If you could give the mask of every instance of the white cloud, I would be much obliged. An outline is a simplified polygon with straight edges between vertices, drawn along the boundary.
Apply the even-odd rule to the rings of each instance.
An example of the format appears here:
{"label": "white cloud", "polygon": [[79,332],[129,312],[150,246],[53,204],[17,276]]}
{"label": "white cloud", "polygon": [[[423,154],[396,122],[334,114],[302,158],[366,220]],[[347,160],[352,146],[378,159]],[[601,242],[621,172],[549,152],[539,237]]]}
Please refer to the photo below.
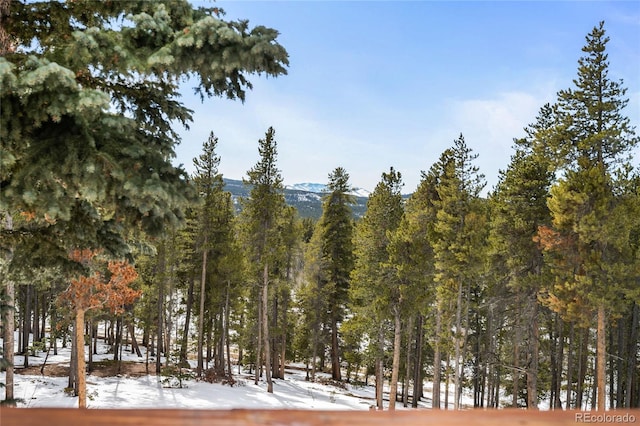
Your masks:
{"label": "white cloud", "polygon": [[428,170],[446,148],[451,146],[461,132],[469,145],[479,156],[476,163],[488,180],[487,191],[497,183],[498,170],[506,168],[512,154],[513,139],[524,135],[523,128],[534,120],[540,106],[554,98],[555,91],[548,87],[539,90],[502,92],[492,97],[429,102],[424,108],[404,108],[365,98],[350,103],[358,110],[344,109],[342,105],[335,105],[335,110],[342,113],[331,113],[331,105],[320,107],[304,96],[280,93],[270,84],[256,84],[255,89],[248,94],[246,103],[214,99],[198,106],[191,131],[183,135],[184,142],[178,149],[179,159],[191,171],[191,158],[199,154],[202,143],[212,130],[220,138],[218,154],[222,157],[220,170],[226,177],[240,179],[258,160],[257,143],[269,126],[275,127],[278,146],[278,163],[286,183],[312,182],[325,183],[328,175],[335,167],[343,166],[350,175],[352,185],[372,190],[380,179],[381,174],[392,166],[403,174],[406,192],[412,192],[419,182],[421,170]]}
{"label": "white cloud", "polygon": [[491,189],[497,183],[498,171],[506,168],[513,153],[513,139],[524,136],[524,127],[533,122],[541,106],[553,99],[552,92],[542,93],[530,93],[519,91],[499,93],[496,97],[485,99],[472,99],[452,101],[448,107],[448,124],[443,127],[437,136],[442,137],[442,132],[449,132],[449,144],[462,133],[468,146],[479,155],[476,164],[487,179],[487,190]]}

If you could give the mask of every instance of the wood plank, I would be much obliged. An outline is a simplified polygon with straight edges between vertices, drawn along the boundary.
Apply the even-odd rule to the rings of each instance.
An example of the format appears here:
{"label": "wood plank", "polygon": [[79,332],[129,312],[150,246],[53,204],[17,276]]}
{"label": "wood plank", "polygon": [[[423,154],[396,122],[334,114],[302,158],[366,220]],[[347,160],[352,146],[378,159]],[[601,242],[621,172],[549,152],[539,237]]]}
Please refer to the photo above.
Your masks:
{"label": "wood plank", "polygon": [[224,426],[265,425],[317,426],[322,425],[349,426],[382,426],[391,425],[422,426],[432,424],[447,426],[459,425],[472,426],[510,426],[575,425],[579,423],[620,424],[640,424],[640,410],[631,410],[609,411],[603,414],[595,412],[561,411],[532,411],[508,409],[502,410],[476,410],[454,411],[414,410],[382,411],[319,411],[297,410],[185,410],[168,409],[148,410],[87,410],[56,408],[2,408],[0,412],[0,426],[51,426],[58,425],[71,426],[80,425],[103,426],[135,425],[174,426],[182,425],[191,426],[212,424]]}

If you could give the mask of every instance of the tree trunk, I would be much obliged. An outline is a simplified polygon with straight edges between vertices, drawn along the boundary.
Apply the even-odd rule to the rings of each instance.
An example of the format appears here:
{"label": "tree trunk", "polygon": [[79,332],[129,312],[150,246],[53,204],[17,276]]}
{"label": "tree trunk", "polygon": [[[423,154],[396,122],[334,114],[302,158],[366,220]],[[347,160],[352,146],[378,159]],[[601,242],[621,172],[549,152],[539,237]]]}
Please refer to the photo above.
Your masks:
{"label": "tree trunk", "polygon": [[193,304],[194,294],[194,280],[190,278],[187,296],[185,310],[185,322],[183,332],[183,337],[181,342],[180,355],[179,359],[180,365],[188,366],[187,354],[188,348],[188,343],[190,323]]}
{"label": "tree trunk", "polygon": [[454,397],[455,395],[454,404],[454,409],[457,410],[460,408],[461,382],[462,370],[461,356],[462,344],[462,335],[461,337],[462,329],[462,281],[459,281],[458,286],[456,317],[456,328],[454,358]]}
{"label": "tree trunk", "polygon": [[76,311],[75,332],[76,348],[77,370],[76,376],[77,380],[78,406],[82,409],[86,408],[86,377],[85,366],[84,335],[84,320],[85,312],[83,308],[77,308]]}
{"label": "tree trunk", "polygon": [[196,373],[197,377],[202,377],[204,366],[203,342],[204,336],[204,317],[206,286],[207,258],[207,254],[208,250],[206,249],[207,243],[206,235],[205,237],[202,264],[200,292],[200,308],[198,320],[197,364]]}
{"label": "tree trunk", "polygon": [[[16,407],[14,392],[13,376],[14,372],[15,336],[16,290],[15,283],[3,277],[5,284],[5,292],[4,310],[2,311],[3,339],[2,356],[8,364],[5,375],[4,404],[8,407]],[[13,219],[9,213],[5,211],[5,221],[4,226],[6,230],[13,231]],[[8,6],[9,2],[5,2],[2,9],[7,9],[2,11],[8,12]],[[12,258],[12,249],[9,249],[8,261]],[[4,32],[0,29],[0,33]]]}
{"label": "tree trunk", "polygon": [[225,298],[224,327],[225,341],[227,364],[227,368],[229,377],[233,376],[232,375],[231,359],[230,350],[230,339],[229,334],[230,324],[229,326],[230,310],[230,283],[231,282],[227,281],[227,285]]}
{"label": "tree trunk", "polygon": [[529,299],[532,304],[531,308],[533,311],[529,327],[529,345],[528,364],[526,373],[527,375],[527,405],[529,409],[538,409],[537,394],[538,362],[539,364],[539,339],[538,316],[538,306],[535,294]]}
{"label": "tree trunk", "polygon": [[165,253],[166,249],[163,244],[158,254],[159,262],[157,274],[160,278],[158,281],[157,320],[157,332],[156,345],[157,349],[155,367],[156,374],[161,374],[161,359],[162,353],[167,349],[163,347],[164,339],[164,290],[165,284],[164,279],[165,267]]}
{"label": "tree trunk", "polygon": [[255,385],[258,385],[261,374],[262,356],[262,338],[263,326],[262,322],[263,318],[262,314],[263,304],[262,297],[263,299],[263,293],[261,287],[258,291],[257,318],[257,335],[256,350],[255,373]]}
{"label": "tree trunk", "polygon": [[78,357],[77,356],[78,351],[77,348],[76,329],[75,321],[72,326],[72,332],[70,337],[71,343],[70,365],[69,374],[68,386],[67,387],[74,390],[74,396],[78,396],[78,382],[77,371],[78,373],[77,361]]}
{"label": "tree trunk", "polygon": [[90,320],[89,319],[88,324],[90,330],[89,339],[89,343],[87,371],[90,373],[94,370],[93,358],[94,352],[92,349],[92,344],[97,341],[97,336],[95,336],[93,332],[94,328],[94,320]]}
{"label": "tree trunk", "polygon": [[338,329],[337,320],[335,317],[335,313],[332,312],[331,319],[331,350],[332,372],[332,378],[339,381],[342,380],[341,374],[338,335]]}
{"label": "tree trunk", "polygon": [[401,343],[401,322],[399,306],[394,306],[393,310],[394,312],[394,343],[392,367],[392,373],[390,386],[389,405],[389,410],[395,410],[395,406],[397,397],[398,380],[400,363]]}
{"label": "tree trunk", "polygon": [[376,366],[375,370],[376,376],[376,405],[378,410],[384,410],[383,401],[384,373],[383,359],[384,349],[384,331],[381,323],[380,324],[378,334],[378,346],[376,360]]}
{"label": "tree trunk", "polygon": [[432,409],[441,409],[441,391],[440,387],[441,383],[441,379],[442,359],[441,360],[440,338],[442,326],[442,310],[438,305],[436,315],[436,324],[434,348],[434,372],[432,398]]}
{"label": "tree trunk", "polygon": [[598,391],[597,400],[597,411],[605,411],[606,407],[605,387],[606,385],[606,349],[605,310],[604,305],[601,304],[598,308],[597,321],[597,387]]}
{"label": "tree trunk", "polygon": [[[413,390],[412,407],[417,408],[419,399],[422,395],[423,382],[422,373],[422,345],[424,332],[423,331],[423,317],[420,313],[417,318],[416,335],[416,350],[414,360],[414,365]],[[435,378],[434,380],[434,387],[435,385]]]}
{"label": "tree trunk", "polygon": [[268,264],[265,263],[263,272],[262,305],[263,303],[262,309],[263,341],[265,357],[265,374],[267,382],[267,393],[273,393],[273,385],[271,375],[271,364],[270,349],[269,334],[268,311],[268,290],[269,274]]}
{"label": "tree trunk", "polygon": [[33,299],[32,303],[33,307],[33,320],[31,329],[33,333],[33,355],[37,357],[36,348],[36,343],[41,340],[40,331],[39,319],[40,315],[40,311],[39,307],[41,298],[37,287],[33,286]]}
{"label": "tree trunk", "polygon": [[3,339],[3,357],[7,363],[5,379],[5,402],[6,406],[11,406],[15,407],[14,384],[14,354],[15,350],[14,346],[15,316],[15,309],[14,305],[15,297],[15,286],[13,281],[5,279],[6,293],[5,307],[2,313],[2,321],[4,334]]}
{"label": "tree trunk", "polygon": [[283,321],[282,332],[281,353],[280,378],[283,379],[285,378],[285,369],[286,355],[287,339],[288,317],[287,311],[288,311],[289,294],[287,290],[283,298]]}
{"label": "tree trunk", "polygon": [[[624,385],[628,379],[627,378],[625,373],[626,345],[627,334],[626,333],[628,315],[618,320],[617,327],[618,334],[617,338],[616,351],[617,356],[616,361],[616,374],[617,380],[615,381],[616,385],[615,396],[615,408],[618,409],[624,407]],[[610,383],[615,383],[612,379]]]}
{"label": "tree trunk", "polygon": [[561,393],[562,381],[563,370],[564,350],[564,322],[560,316],[557,316],[558,332],[558,343],[559,347],[556,360],[557,364],[556,370],[557,376],[555,391],[555,408],[562,409]]}
{"label": "tree trunk", "polygon": [[114,355],[113,360],[115,361],[119,361],[120,359],[119,355],[120,351],[120,348],[122,344],[122,320],[121,316],[118,316],[116,320],[115,334],[115,338],[114,343],[115,341],[114,350]]}
{"label": "tree trunk", "polygon": [[316,300],[315,313],[314,328],[313,332],[312,353],[312,361],[311,380],[315,382],[316,372],[316,368],[318,352],[319,341],[320,327],[320,310],[319,305],[320,301]]}
{"label": "tree trunk", "polygon": [[129,331],[129,332],[131,336],[132,352],[132,353],[135,352],[138,357],[142,357],[142,355],[137,342],[135,334],[135,328],[132,321],[128,323]]}
{"label": "tree trunk", "polygon": [[279,355],[280,353],[278,348],[279,338],[280,334],[278,326],[279,308],[279,295],[276,287],[274,292],[273,305],[272,323],[271,353],[269,355],[271,358],[272,374],[272,378],[281,378],[279,374],[280,370],[279,365]]}
{"label": "tree trunk", "polygon": [[445,386],[444,409],[447,410],[449,409],[449,395],[450,373],[449,374],[450,367],[450,355],[447,351],[445,367]]}
{"label": "tree trunk", "polygon": [[21,352],[24,356],[24,360],[23,367],[25,368],[29,367],[29,347],[31,327],[31,310],[32,312],[31,303],[32,285],[26,285],[25,288],[25,311],[23,315],[23,335],[22,342],[23,346]]}
{"label": "tree trunk", "polygon": [[568,410],[572,408],[571,400],[572,402],[572,391],[574,363],[573,360],[573,349],[575,341],[575,335],[574,324],[571,322],[570,326],[568,343],[567,366],[567,380],[566,399],[566,403],[565,405]]}
{"label": "tree trunk", "polygon": [[412,352],[411,347],[413,338],[412,334],[413,330],[413,316],[409,316],[407,327],[407,343],[406,347],[405,370],[405,375],[403,381],[403,388],[402,397],[403,407],[408,407],[408,399],[410,382],[411,372],[411,358]]}
{"label": "tree trunk", "polygon": [[579,342],[578,355],[578,375],[576,387],[576,404],[575,402],[576,409],[583,409],[584,388],[588,359],[589,328],[585,328],[581,330]]}
{"label": "tree trunk", "polygon": [[515,339],[513,351],[514,362],[513,369],[513,384],[512,401],[512,405],[514,408],[518,408],[518,400],[519,386],[520,370],[519,359],[520,355],[519,350],[520,341],[519,336],[520,331],[519,328],[515,334]]}
{"label": "tree trunk", "polygon": [[[631,334],[628,344],[627,361],[627,367],[626,378],[627,378],[624,404],[625,408],[631,408],[632,404],[632,393],[636,366],[638,365],[637,352],[638,328],[639,306],[635,302],[632,309],[631,322],[630,326]],[[640,394],[640,390],[636,387],[635,392]]]}

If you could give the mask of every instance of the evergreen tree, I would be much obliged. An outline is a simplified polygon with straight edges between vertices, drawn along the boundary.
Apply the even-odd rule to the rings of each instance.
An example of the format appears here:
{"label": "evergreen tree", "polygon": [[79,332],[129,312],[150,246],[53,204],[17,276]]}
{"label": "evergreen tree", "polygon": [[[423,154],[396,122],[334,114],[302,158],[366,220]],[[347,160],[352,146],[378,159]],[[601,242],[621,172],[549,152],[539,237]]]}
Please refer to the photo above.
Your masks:
{"label": "evergreen tree", "polygon": [[[434,278],[434,260],[430,237],[433,233],[433,225],[435,221],[435,211],[434,202],[437,198],[435,187],[436,176],[422,172],[422,177],[418,186],[406,202],[402,219],[397,230],[393,233],[389,249],[391,264],[395,266],[401,285],[401,291],[402,301],[401,310],[410,323],[414,321],[416,325],[415,341],[413,357],[413,395],[412,406],[416,409],[418,401],[421,396],[423,377],[423,363],[422,324],[426,316],[432,314],[435,287]],[[440,362],[437,358],[434,367],[434,379],[432,403],[434,408],[440,408],[439,396],[440,370],[439,366]],[[434,346],[436,358],[440,357],[439,346],[436,339]],[[405,369],[411,369],[408,362]]]}
{"label": "evergreen tree", "polygon": [[[490,198],[491,204],[490,242],[491,246],[492,267],[493,271],[503,271],[502,276],[497,277],[497,281],[507,285],[498,290],[504,300],[519,301],[520,307],[515,313],[514,323],[521,324],[524,330],[513,327],[514,348],[523,333],[528,345],[526,352],[527,408],[537,408],[538,344],[538,294],[544,282],[549,277],[544,275],[544,264],[542,252],[534,240],[538,227],[549,224],[550,214],[546,204],[546,200],[552,177],[547,165],[540,157],[519,148],[513,156],[507,170],[500,173],[499,183]],[[517,391],[519,360],[514,356],[514,398],[517,398]],[[516,355],[518,350],[513,348]]]}
{"label": "evergreen tree", "polygon": [[0,245],[15,252],[10,267],[27,269],[34,265],[69,263],[68,252],[74,249],[101,248],[113,256],[121,257],[131,252],[125,236],[132,229],[159,235],[166,226],[182,222],[186,205],[195,198],[184,171],[170,164],[179,137],[172,127],[173,123],[189,125],[192,112],[178,100],[178,87],[185,78],[191,78],[201,96],[223,96],[244,100],[250,74],[283,75],[288,61],[287,52],[276,42],[278,31],[262,26],[250,28],[247,21],[224,21],[219,8],[195,8],[186,1],[155,1],[99,2],[82,0],[63,2],[1,2],[0,66],[0,211],[27,218],[12,229],[0,228]]}
{"label": "evergreen tree", "polygon": [[[224,208],[223,199],[228,196],[224,193],[222,176],[218,171],[220,160],[215,151],[218,143],[217,137],[211,132],[209,138],[203,144],[203,151],[201,155],[193,160],[196,171],[193,180],[202,201],[202,205],[198,213],[198,228],[199,244],[202,255],[200,281],[200,300],[199,304],[197,365],[196,374],[201,377],[204,366],[204,355],[203,350],[205,314],[205,302],[210,291],[207,291],[207,276],[210,275],[208,268],[210,260],[216,262],[224,252],[213,253],[213,248],[224,240],[229,240],[229,228],[230,222],[228,217],[224,220],[218,220],[220,210]],[[228,208],[221,213],[228,213]],[[215,256],[212,260],[212,254]]]}
{"label": "evergreen tree", "polygon": [[394,330],[393,363],[389,410],[394,408],[397,389],[400,347],[400,283],[395,269],[390,261],[389,247],[391,235],[399,226],[403,212],[402,185],[401,174],[392,167],[388,173],[383,173],[382,178],[369,198],[366,214],[356,226],[355,237],[355,265],[352,274],[352,284],[350,293],[355,314],[363,316],[368,325],[369,338],[376,354],[375,368],[376,372],[376,399],[378,409],[383,409],[382,390],[383,390],[385,337],[389,319],[393,319]]}
{"label": "evergreen tree", "polygon": [[[225,22],[219,15],[219,9],[194,8],[186,1],[156,2],[137,1],[104,3],[89,1],[10,3],[10,16],[2,21],[11,39],[10,51],[0,59],[1,120],[0,177],[3,189],[0,209],[28,213],[44,230],[56,224],[63,236],[74,233],[87,245],[114,248],[125,223],[141,223],[146,231],[161,231],[163,223],[181,221],[183,204],[191,197],[183,171],[170,164],[178,138],[170,122],[188,124],[192,113],[177,100],[179,83],[186,76],[193,77],[201,94],[245,98],[245,89],[251,87],[245,75],[262,72],[275,76],[285,73],[287,54],[275,41],[277,31],[263,27],[249,29],[247,21]],[[72,221],[75,225],[64,228],[59,223]],[[3,242],[13,242],[3,234]]]}
{"label": "evergreen tree", "polygon": [[[436,167],[435,174],[439,176],[436,188],[438,195],[435,205],[436,213],[432,241],[437,295],[442,324],[440,330],[445,333],[455,327],[455,332],[452,339],[454,346],[454,366],[455,394],[454,407],[458,410],[460,402],[464,359],[469,329],[468,319],[472,290],[479,282],[485,234],[485,217],[484,206],[479,197],[480,193],[484,186],[484,177],[472,163],[477,156],[467,146],[464,138],[461,134],[454,142],[454,146],[443,153]],[[449,320],[454,320],[456,324],[451,324]]]}
{"label": "evergreen tree", "polygon": [[559,155],[557,163],[564,175],[551,190],[549,205],[553,219],[552,228],[541,228],[539,239],[546,250],[554,252],[555,260],[554,264],[558,277],[555,284],[549,291],[547,302],[553,309],[569,314],[579,315],[586,320],[590,312],[597,312],[597,366],[598,410],[605,410],[606,317],[615,311],[615,302],[625,290],[618,272],[626,261],[622,253],[628,245],[630,229],[624,204],[619,203],[614,191],[615,183],[612,174],[638,141],[623,111],[628,102],[623,82],[610,80],[608,76],[609,63],[606,48],[609,38],[605,36],[604,22],[600,22],[586,37],[586,44],[582,50],[585,55],[579,59],[578,75],[574,82],[575,88],[558,91],[557,122],[552,141]]}
{"label": "evergreen tree", "polygon": [[244,201],[241,219],[245,235],[244,239],[253,276],[259,287],[258,302],[258,329],[259,333],[256,368],[256,383],[258,379],[258,367],[264,357],[266,379],[269,393],[273,392],[273,386],[271,378],[271,356],[268,313],[269,291],[269,284],[274,275],[274,266],[278,260],[281,237],[278,227],[278,222],[283,214],[286,206],[283,191],[283,181],[279,170],[276,165],[277,153],[277,144],[275,138],[275,131],[271,126],[267,131],[264,139],[260,139],[258,148],[260,156],[259,162],[247,172],[248,177],[244,182],[251,187],[249,198]]}
{"label": "evergreen tree", "polygon": [[348,172],[341,167],[337,167],[329,176],[329,182],[327,186],[328,193],[325,197],[323,203],[323,213],[319,223],[322,242],[321,260],[322,276],[327,281],[320,285],[326,286],[327,303],[326,312],[328,313],[331,331],[331,345],[332,379],[341,380],[340,354],[338,328],[344,318],[345,308],[348,298],[348,291],[351,271],[353,267],[353,224],[351,206],[354,202],[353,196],[349,194],[350,189]]}

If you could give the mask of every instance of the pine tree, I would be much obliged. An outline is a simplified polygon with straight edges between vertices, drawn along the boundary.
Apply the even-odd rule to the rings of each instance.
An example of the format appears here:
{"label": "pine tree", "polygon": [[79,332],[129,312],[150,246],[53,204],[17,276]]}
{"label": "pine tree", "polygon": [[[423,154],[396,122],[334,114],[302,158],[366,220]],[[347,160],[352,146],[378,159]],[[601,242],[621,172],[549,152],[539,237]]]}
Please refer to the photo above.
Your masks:
{"label": "pine tree", "polygon": [[246,90],[252,88],[247,76],[254,74],[284,75],[288,64],[287,52],[277,42],[278,31],[262,26],[250,28],[247,21],[225,21],[219,8],[195,8],[186,1],[155,1],[99,2],[83,0],[63,2],[1,2],[0,64],[0,211],[27,218],[12,230],[0,229],[0,245],[15,252],[10,267],[27,269],[34,265],[69,264],[68,252],[75,249],[101,249],[118,258],[130,253],[126,235],[132,229],[158,235],[167,227],[182,223],[186,206],[196,198],[182,169],[170,164],[179,138],[172,126],[177,123],[187,126],[191,121],[191,111],[178,100],[178,87],[185,78],[191,78],[200,96],[222,96],[244,100]]}
{"label": "pine tree", "polygon": [[281,236],[278,231],[278,222],[286,207],[283,192],[283,181],[279,170],[276,165],[277,153],[277,144],[275,140],[275,131],[271,126],[267,131],[264,139],[260,139],[258,148],[260,156],[259,162],[247,172],[248,177],[245,181],[251,188],[249,198],[244,201],[241,219],[249,261],[252,266],[252,273],[259,287],[258,304],[258,327],[259,333],[256,368],[256,383],[258,379],[258,368],[263,357],[265,362],[265,374],[269,393],[273,393],[273,386],[271,378],[271,356],[268,313],[269,291],[269,284],[274,274],[273,268],[278,259]]}
{"label": "pine tree", "polygon": [[[539,226],[548,225],[550,221],[550,215],[546,201],[553,176],[544,160],[525,148],[519,148],[513,156],[507,170],[500,173],[500,181],[490,198],[491,204],[491,225],[490,239],[493,270],[504,271],[502,276],[498,277],[498,281],[507,284],[499,290],[504,300],[511,295],[516,295],[512,300],[520,301],[522,307],[517,311],[514,323],[522,323],[525,338],[528,343],[526,368],[527,386],[527,408],[537,408],[538,344],[538,294],[544,282],[549,278],[543,274],[545,270],[542,252],[534,240]],[[514,398],[517,398],[518,369],[514,369]],[[521,329],[515,329],[513,337],[516,341],[520,341]],[[519,368],[519,360],[515,356],[514,367]]]}
{"label": "pine tree", "polygon": [[198,334],[197,365],[196,374],[201,378],[204,367],[203,343],[204,339],[205,305],[207,292],[208,258],[215,240],[215,233],[219,231],[214,220],[215,211],[219,206],[223,190],[223,182],[222,177],[218,170],[220,158],[215,151],[219,141],[212,131],[209,137],[203,144],[203,153],[193,161],[196,170],[193,181],[202,200],[202,206],[198,215],[198,234],[201,239],[199,246],[202,253],[200,281],[200,295],[198,325]]}
{"label": "pine tree", "polygon": [[323,201],[323,213],[319,223],[322,242],[321,257],[321,264],[323,280],[322,286],[326,286],[327,302],[326,309],[329,317],[331,332],[332,379],[341,381],[340,353],[338,331],[339,324],[344,318],[345,308],[348,298],[348,291],[351,271],[353,267],[353,223],[350,205],[354,203],[354,198],[350,193],[349,176],[345,169],[338,167],[329,175],[328,192]]}
{"label": "pine tree", "polygon": [[[454,350],[455,409],[459,408],[461,393],[464,357],[468,335],[468,317],[472,287],[477,285],[484,245],[485,219],[484,207],[479,198],[480,193],[484,186],[484,177],[472,163],[477,156],[467,146],[464,138],[461,134],[454,142],[454,146],[443,153],[436,168],[435,174],[439,176],[436,188],[439,198],[434,202],[436,209],[434,231],[431,242],[434,253],[435,280],[437,284],[437,295],[440,313],[442,313],[442,332],[456,326],[453,338]],[[456,324],[448,323],[452,318]]]}
{"label": "pine tree", "polygon": [[[405,318],[409,318],[409,325],[413,321],[416,325],[415,342],[413,356],[413,392],[412,407],[416,408],[421,395],[423,379],[422,340],[423,336],[422,325],[426,316],[431,314],[432,302],[435,292],[433,251],[430,241],[435,220],[435,213],[434,202],[437,198],[434,182],[435,176],[422,172],[422,178],[417,188],[411,195],[406,202],[402,219],[397,230],[393,233],[389,250],[391,264],[395,266],[401,285],[402,302],[401,309]],[[439,408],[439,381],[440,368],[434,368],[433,396],[432,400],[433,408]],[[440,353],[438,342],[434,341],[434,355],[438,358]],[[405,368],[409,373],[410,367],[408,360]],[[436,360],[435,365],[439,366],[440,362]],[[411,341],[407,346],[411,348]]]}
{"label": "pine tree", "polygon": [[391,263],[389,249],[391,235],[399,226],[403,212],[403,201],[401,193],[402,183],[401,174],[392,167],[388,173],[383,173],[382,178],[368,200],[366,214],[356,226],[355,239],[355,265],[352,275],[351,297],[355,314],[363,316],[368,324],[368,331],[371,344],[375,346],[376,386],[376,399],[378,409],[383,409],[382,390],[383,390],[385,337],[388,320],[393,318],[394,330],[393,362],[389,409],[394,409],[397,387],[400,347],[399,336],[401,332],[400,315],[400,283],[395,269]]}
{"label": "pine tree", "polygon": [[[276,31],[263,27],[249,30],[247,21],[227,22],[220,18],[218,9],[195,9],[186,2],[106,2],[78,1],[68,2],[11,3],[10,18],[3,20],[14,46],[0,61],[1,98],[2,102],[0,133],[2,139],[0,176],[3,189],[0,209],[28,212],[45,228],[55,223],[74,221],[77,225],[59,232],[74,232],[85,239],[108,245],[101,233],[119,234],[119,223],[141,223],[146,231],[160,231],[164,223],[180,221],[183,216],[182,209],[190,194],[183,171],[171,165],[174,145],[179,139],[170,122],[189,124],[191,112],[176,100],[178,85],[184,76],[193,76],[197,83],[196,90],[205,95],[222,95],[244,99],[245,89],[252,87],[244,75],[263,72],[275,76],[285,73],[287,54],[275,41]],[[92,236],[89,229],[103,229],[108,228]],[[29,49],[33,42],[39,46],[38,50]]]}
{"label": "pine tree", "polygon": [[611,81],[608,76],[609,63],[605,48],[610,39],[605,36],[604,22],[602,22],[586,36],[586,44],[582,50],[585,55],[579,59],[578,75],[574,82],[576,88],[558,91],[557,112],[557,124],[552,141],[559,155],[557,163],[564,175],[552,189],[549,204],[553,220],[552,228],[542,228],[539,237],[545,249],[555,253],[555,268],[560,274],[547,299],[552,308],[568,314],[574,313],[584,318],[591,312],[597,312],[597,366],[598,410],[605,410],[606,316],[613,312],[616,300],[622,291],[620,279],[613,270],[620,270],[623,257],[620,253],[629,242],[629,227],[621,204],[616,201],[612,173],[638,141],[623,110],[628,103],[622,81]]}

